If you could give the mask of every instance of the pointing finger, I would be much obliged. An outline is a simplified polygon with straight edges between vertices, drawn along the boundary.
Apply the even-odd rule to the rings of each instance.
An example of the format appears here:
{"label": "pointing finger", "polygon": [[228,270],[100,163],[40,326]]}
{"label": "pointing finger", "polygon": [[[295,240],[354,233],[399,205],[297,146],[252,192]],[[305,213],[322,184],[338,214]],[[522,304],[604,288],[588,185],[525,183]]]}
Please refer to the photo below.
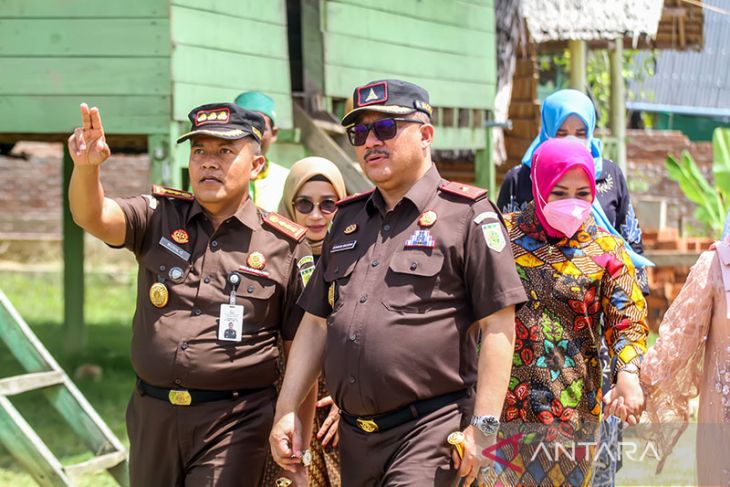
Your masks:
{"label": "pointing finger", "polygon": [[80,105],[80,110],[82,122],[83,129],[88,130],[92,128],[89,107],[85,102]]}
{"label": "pointing finger", "polygon": [[99,109],[97,107],[93,107],[90,111],[91,124],[91,128],[94,129],[103,131],[102,123],[101,122]]}

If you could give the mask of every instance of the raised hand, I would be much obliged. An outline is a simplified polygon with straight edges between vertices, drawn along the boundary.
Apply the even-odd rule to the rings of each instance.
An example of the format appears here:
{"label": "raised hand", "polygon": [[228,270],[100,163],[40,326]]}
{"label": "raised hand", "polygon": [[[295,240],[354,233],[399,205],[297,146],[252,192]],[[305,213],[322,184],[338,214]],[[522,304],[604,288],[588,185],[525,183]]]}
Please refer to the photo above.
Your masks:
{"label": "raised hand", "polygon": [[111,154],[109,147],[106,142],[103,128],[98,108],[94,107],[90,109],[86,103],[81,103],[80,108],[82,123],[82,127],[75,129],[73,134],[68,138],[68,145],[70,154],[76,166],[97,166],[103,163]]}

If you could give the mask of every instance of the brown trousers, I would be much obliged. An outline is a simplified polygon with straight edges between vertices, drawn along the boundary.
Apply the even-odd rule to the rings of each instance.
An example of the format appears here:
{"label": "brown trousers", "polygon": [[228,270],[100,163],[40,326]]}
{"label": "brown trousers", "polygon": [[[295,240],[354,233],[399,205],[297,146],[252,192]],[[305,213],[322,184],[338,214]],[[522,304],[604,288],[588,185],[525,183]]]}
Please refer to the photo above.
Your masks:
{"label": "brown trousers", "polygon": [[258,487],[261,480],[268,444],[268,437],[273,421],[276,391],[272,388],[232,400],[215,401],[191,406],[176,406],[148,396],[143,396],[135,389],[127,409],[127,428],[130,441],[130,478],[132,487],[161,486],[189,487],[214,486]]}
{"label": "brown trousers", "polygon": [[342,485],[348,487],[432,487],[451,487],[458,483],[457,470],[453,469],[451,459],[452,448],[447,442],[448,435],[452,432],[462,429],[467,425],[473,409],[473,397],[467,397],[456,403],[448,405],[424,417],[415,419],[384,432],[366,433],[340,420],[340,444]]}

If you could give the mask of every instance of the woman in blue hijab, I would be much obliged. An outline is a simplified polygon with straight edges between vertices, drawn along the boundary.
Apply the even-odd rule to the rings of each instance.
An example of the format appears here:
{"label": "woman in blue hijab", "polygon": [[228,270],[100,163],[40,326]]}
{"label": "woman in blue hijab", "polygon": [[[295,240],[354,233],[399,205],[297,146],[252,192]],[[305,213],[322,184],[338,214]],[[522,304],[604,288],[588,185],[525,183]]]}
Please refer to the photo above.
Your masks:
{"label": "woman in blue hijab", "polygon": [[543,143],[551,138],[570,137],[578,139],[590,150],[593,156],[596,173],[597,196],[594,204],[593,215],[598,224],[610,232],[623,238],[627,245],[627,250],[637,268],[637,277],[645,295],[648,295],[648,282],[643,268],[654,265],[642,256],[643,250],[640,227],[631,202],[625,177],[618,166],[613,162],[602,157],[602,144],[600,140],[593,137],[596,123],[596,112],[592,101],[584,94],[576,90],[568,89],[559,91],[545,98],[541,112],[542,124],[540,132],[523,156],[521,164],[508,172],[501,187],[497,202],[498,207],[505,213],[520,211],[532,200],[532,191],[530,175],[530,165],[534,151]]}
{"label": "woman in blue hijab", "polygon": [[[569,137],[579,139],[590,151],[593,157],[596,177],[596,197],[593,205],[592,214],[599,225],[615,235],[622,237],[637,270],[637,279],[645,296],[649,294],[648,281],[645,267],[654,265],[642,256],[643,250],[640,227],[631,203],[626,180],[620,168],[613,162],[602,157],[602,142],[593,136],[596,124],[596,110],[590,98],[581,92],[569,89],[559,91],[545,98],[541,111],[542,125],[540,132],[525,153],[520,164],[508,172],[501,187],[497,202],[501,212],[508,213],[523,210],[533,198],[530,174],[530,167],[534,151],[546,141],[552,138]],[[620,422],[614,416],[604,419],[601,430],[601,442],[610,446],[601,450],[594,469],[593,486],[614,486],[616,473],[620,466],[620,452],[617,447],[622,435]],[[608,351],[604,344],[599,353],[604,372],[604,384],[610,384],[611,370]]]}

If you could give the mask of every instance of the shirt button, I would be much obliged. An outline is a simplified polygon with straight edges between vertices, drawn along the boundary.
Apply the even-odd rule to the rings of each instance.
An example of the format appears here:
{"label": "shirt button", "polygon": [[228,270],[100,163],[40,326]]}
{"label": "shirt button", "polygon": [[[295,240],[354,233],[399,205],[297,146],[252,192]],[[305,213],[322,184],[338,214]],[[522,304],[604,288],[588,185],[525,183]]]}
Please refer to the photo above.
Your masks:
{"label": "shirt button", "polygon": [[350,339],[353,343],[354,342],[357,340],[357,335],[353,333],[350,337]]}
{"label": "shirt button", "polygon": [[366,302],[368,298],[367,295],[363,295],[363,297],[362,295],[359,301],[360,303],[364,303]]}
{"label": "shirt button", "polygon": [[214,241],[211,241],[211,245],[214,249],[215,248],[218,246],[218,242],[216,240],[212,240]]}
{"label": "shirt button", "polygon": [[350,376],[349,381],[352,385],[353,384],[357,381],[356,380],[354,376]]}
{"label": "shirt button", "polygon": [[164,265],[160,265],[159,267],[160,271],[164,271],[163,272],[166,270],[166,266]]}
{"label": "shirt button", "polygon": [[204,283],[208,284],[209,282],[210,284],[210,279],[209,277],[205,277],[204,279]]}
{"label": "shirt button", "polygon": [[385,224],[383,227],[383,229],[385,232],[389,232],[391,230],[391,226],[389,224]]}
{"label": "shirt button", "polygon": [[189,346],[188,342],[183,342],[181,345],[181,349],[184,350],[186,350]]}
{"label": "shirt button", "polygon": [[198,308],[194,308],[196,309],[193,309],[193,314],[197,316],[201,315],[202,314],[202,310]]}
{"label": "shirt button", "polygon": [[417,269],[418,265],[416,262],[412,262],[410,266],[410,270],[412,270],[412,271]]}
{"label": "shirt button", "polygon": [[178,378],[177,377],[174,381],[175,384],[180,385],[182,382],[182,380]]}
{"label": "shirt button", "polygon": [[377,260],[375,260],[371,263],[372,267],[377,267],[379,265],[379,261]]}
{"label": "shirt button", "polygon": [[249,293],[253,293],[254,291],[254,286],[251,285],[247,287],[247,292]]}

